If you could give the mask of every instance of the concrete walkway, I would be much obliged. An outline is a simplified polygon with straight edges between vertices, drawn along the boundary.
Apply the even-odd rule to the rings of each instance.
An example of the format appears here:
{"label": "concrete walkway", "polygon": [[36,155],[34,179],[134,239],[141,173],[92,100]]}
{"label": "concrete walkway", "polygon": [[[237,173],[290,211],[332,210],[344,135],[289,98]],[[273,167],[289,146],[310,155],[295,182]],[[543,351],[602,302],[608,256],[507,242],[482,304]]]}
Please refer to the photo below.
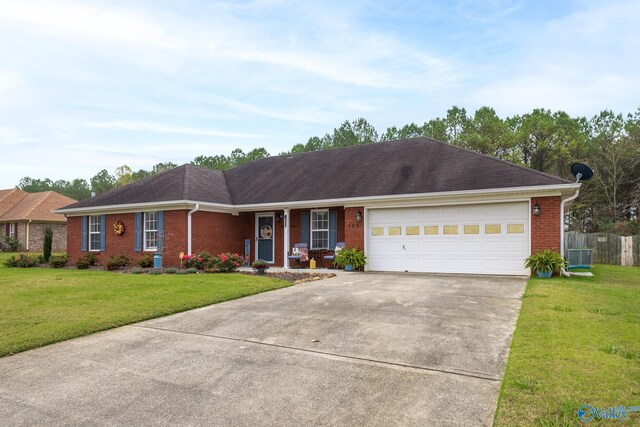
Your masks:
{"label": "concrete walkway", "polygon": [[124,327],[0,359],[0,424],[7,425],[347,425],[490,425],[525,284],[526,278],[396,274],[346,273],[330,279],[312,282]]}

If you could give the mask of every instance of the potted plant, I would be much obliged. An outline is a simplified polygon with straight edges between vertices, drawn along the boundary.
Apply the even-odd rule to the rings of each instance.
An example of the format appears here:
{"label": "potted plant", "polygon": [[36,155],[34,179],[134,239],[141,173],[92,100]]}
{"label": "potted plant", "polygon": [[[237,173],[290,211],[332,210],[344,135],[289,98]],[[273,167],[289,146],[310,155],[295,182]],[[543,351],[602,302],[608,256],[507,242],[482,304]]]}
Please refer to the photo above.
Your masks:
{"label": "potted plant", "polygon": [[256,274],[264,274],[267,269],[269,268],[269,264],[265,261],[261,259],[257,259],[252,263],[252,267],[253,267]]}
{"label": "potted plant", "polygon": [[335,258],[335,264],[340,267],[345,269],[345,271],[349,271],[358,270],[362,269],[366,263],[366,256],[364,252],[357,247],[349,249],[345,248],[337,252]]}
{"label": "potted plant", "polygon": [[560,254],[552,250],[547,249],[535,253],[525,259],[525,267],[535,271],[539,278],[550,278],[555,273],[559,273],[565,266],[565,260]]}

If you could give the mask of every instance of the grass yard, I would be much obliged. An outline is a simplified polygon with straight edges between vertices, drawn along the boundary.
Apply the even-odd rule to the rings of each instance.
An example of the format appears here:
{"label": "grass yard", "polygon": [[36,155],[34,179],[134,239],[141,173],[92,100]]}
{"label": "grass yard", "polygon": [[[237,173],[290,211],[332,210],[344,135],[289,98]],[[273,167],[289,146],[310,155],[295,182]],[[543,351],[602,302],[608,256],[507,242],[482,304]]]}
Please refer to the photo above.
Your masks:
{"label": "grass yard", "polygon": [[141,275],[123,274],[102,271],[28,268],[5,268],[3,262],[12,254],[0,253],[0,357],[26,350],[111,328],[233,299],[262,292],[289,286],[289,282],[276,279],[250,276],[242,274]]}
{"label": "grass yard", "polygon": [[[640,405],[640,268],[597,265],[593,268],[594,278],[556,278],[544,280],[532,278],[528,283],[512,344],[495,420],[495,426],[537,425],[542,426],[567,426],[582,425],[577,418],[577,407],[586,403],[598,408]],[[608,422],[618,425],[640,425],[640,412],[632,412],[624,423],[614,420]],[[603,425],[604,421],[593,419],[592,424]]]}

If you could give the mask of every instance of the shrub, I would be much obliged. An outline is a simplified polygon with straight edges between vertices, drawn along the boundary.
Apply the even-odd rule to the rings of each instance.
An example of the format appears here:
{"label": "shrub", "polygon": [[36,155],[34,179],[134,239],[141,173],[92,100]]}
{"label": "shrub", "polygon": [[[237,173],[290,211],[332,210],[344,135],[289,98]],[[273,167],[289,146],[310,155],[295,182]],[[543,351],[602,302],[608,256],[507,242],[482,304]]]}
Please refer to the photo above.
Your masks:
{"label": "shrub", "polygon": [[14,239],[8,236],[5,236],[5,241],[8,246],[10,251],[13,252],[17,252],[21,250],[22,249],[22,245],[20,241],[18,239]]}
{"label": "shrub", "polygon": [[213,266],[212,264],[214,260],[212,254],[206,251],[200,251],[190,256],[190,258],[184,263],[185,267],[190,268],[195,268],[198,270],[203,270],[206,268],[212,268]]}
{"label": "shrub", "polygon": [[342,268],[348,265],[353,267],[353,269],[358,270],[363,268],[366,264],[366,257],[365,252],[358,248],[359,247],[355,247],[350,249],[344,248],[342,250],[338,251],[335,257],[335,264]]}
{"label": "shrub", "polygon": [[257,259],[252,263],[252,267],[255,269],[267,269],[269,268],[269,264],[265,261],[261,259]]}
{"label": "shrub", "polygon": [[213,269],[218,272],[232,272],[237,270],[242,264],[244,260],[240,255],[235,253],[228,252],[226,253],[222,253],[215,258],[214,258],[212,263],[209,267]]}
{"label": "shrub", "polygon": [[29,268],[34,267],[38,265],[36,261],[33,257],[22,253],[17,256],[13,255],[4,262],[5,266],[15,268]]}
{"label": "shrub", "polygon": [[131,257],[130,257],[124,253],[117,254],[119,255],[112,256],[107,259],[106,266],[106,270],[114,270],[126,267],[131,265],[132,261]]}
{"label": "shrub", "polygon": [[560,254],[552,250],[546,249],[545,250],[539,251],[529,256],[525,261],[525,267],[530,268],[533,272],[537,271],[559,273],[565,266],[565,260]]}
{"label": "shrub", "polygon": [[160,270],[150,270],[148,273],[148,274],[153,275],[158,275],[162,274],[162,271]]}
{"label": "shrub", "polygon": [[166,268],[164,271],[165,274],[176,274],[178,270],[175,268]]}
{"label": "shrub", "polygon": [[98,256],[94,253],[90,252],[86,252],[82,257],[84,259],[88,262],[89,266],[93,266],[97,265],[99,260]]}
{"label": "shrub", "polygon": [[131,272],[131,274],[143,274],[145,271],[140,268],[134,268]]}
{"label": "shrub", "polygon": [[38,254],[35,259],[37,264],[47,264],[47,261],[44,260],[44,256],[42,254]]}
{"label": "shrub", "polygon": [[153,267],[154,261],[154,255],[150,254],[144,254],[138,261],[138,265],[142,268],[148,268]]}
{"label": "shrub", "polygon": [[50,226],[46,226],[44,233],[43,255],[45,263],[49,262],[50,256],[51,258],[52,246],[53,233]]}
{"label": "shrub", "polygon": [[192,267],[185,270],[188,274],[195,274],[199,271],[196,268]]}
{"label": "shrub", "polygon": [[184,275],[189,274],[189,271],[187,270],[177,270],[176,274],[180,275]]}
{"label": "shrub", "polygon": [[89,269],[90,265],[86,258],[82,257],[78,259],[76,263],[76,268],[79,270]]}
{"label": "shrub", "polygon": [[68,255],[64,254],[62,255],[52,255],[49,259],[49,266],[53,268],[61,268],[65,267],[68,263],[69,259]]}

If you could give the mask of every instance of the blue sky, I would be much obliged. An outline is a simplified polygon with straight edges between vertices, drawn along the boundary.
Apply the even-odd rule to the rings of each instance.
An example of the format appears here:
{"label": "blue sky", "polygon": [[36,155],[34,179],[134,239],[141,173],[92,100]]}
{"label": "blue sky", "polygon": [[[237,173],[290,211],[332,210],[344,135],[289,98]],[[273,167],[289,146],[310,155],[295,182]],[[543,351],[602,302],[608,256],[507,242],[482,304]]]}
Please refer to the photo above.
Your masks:
{"label": "blue sky", "polygon": [[198,155],[229,154],[233,148],[265,147],[273,155],[313,136],[322,136],[345,120],[365,117],[382,133],[386,128],[443,116],[453,104],[472,111],[486,104],[503,116],[527,113],[537,106],[590,117],[605,108],[624,113],[635,111],[640,105],[640,2],[636,1],[350,1],[191,1],[187,0],[127,1],[0,1],[0,188],[12,187],[24,176],[58,179],[89,178],[104,167],[111,172],[123,164],[146,169],[159,162],[186,163]]}

